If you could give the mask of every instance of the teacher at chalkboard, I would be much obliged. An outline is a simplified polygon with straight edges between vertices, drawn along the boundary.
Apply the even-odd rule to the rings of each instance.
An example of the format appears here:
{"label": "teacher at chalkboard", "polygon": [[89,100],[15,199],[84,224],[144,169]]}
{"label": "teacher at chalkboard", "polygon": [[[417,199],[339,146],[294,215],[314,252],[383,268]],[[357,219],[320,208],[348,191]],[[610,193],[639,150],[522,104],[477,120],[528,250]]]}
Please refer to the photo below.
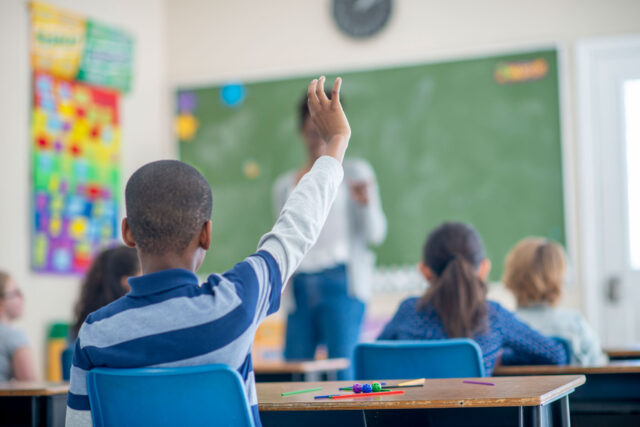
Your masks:
{"label": "teacher at chalkboard", "polygon": [[[357,343],[364,313],[365,303],[370,293],[372,273],[376,258],[369,245],[380,245],[384,240],[387,228],[386,219],[382,208],[374,170],[368,162],[362,159],[344,159],[344,179],[322,231],[316,243],[304,258],[289,284],[288,297],[285,307],[290,309],[287,319],[285,351],[285,359],[310,359],[314,357],[318,344],[326,344],[329,358],[344,357],[351,359],[354,348]],[[291,171],[278,178],[274,186],[274,206],[278,214],[289,195],[303,175],[309,171],[315,160],[324,154],[327,146],[310,118],[306,95],[299,103],[300,133],[306,147],[308,161],[298,169]],[[346,370],[338,373],[339,379],[350,379],[352,370]]]}

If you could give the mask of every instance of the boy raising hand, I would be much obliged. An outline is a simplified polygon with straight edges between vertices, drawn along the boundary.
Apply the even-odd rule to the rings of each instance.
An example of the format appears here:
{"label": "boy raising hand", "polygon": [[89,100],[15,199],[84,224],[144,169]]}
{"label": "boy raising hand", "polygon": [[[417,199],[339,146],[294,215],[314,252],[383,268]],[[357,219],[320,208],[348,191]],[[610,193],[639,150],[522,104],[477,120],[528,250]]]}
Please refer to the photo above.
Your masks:
{"label": "boy raising hand", "polygon": [[122,222],[122,238],[126,244],[137,249],[144,275],[128,279],[132,292],[90,315],[81,328],[75,345],[66,421],[67,426],[92,426],[86,383],[86,373],[94,367],[124,368],[188,366],[223,363],[237,370],[244,381],[247,396],[256,425],[260,425],[254,376],[250,351],[257,327],[266,316],[278,310],[282,288],[318,237],[343,177],[342,161],[352,132],[339,101],[341,78],[336,79],[330,100],[324,93],[325,78],[311,81],[308,90],[308,103],[311,116],[319,131],[328,143],[327,155],[320,157],[291,194],[273,228],[261,238],[256,252],[223,274],[211,274],[202,286],[195,275],[211,243],[212,194],[208,183],[196,169],[182,162],[171,160],[153,162],[143,166],[130,177],[125,189],[126,217]]}

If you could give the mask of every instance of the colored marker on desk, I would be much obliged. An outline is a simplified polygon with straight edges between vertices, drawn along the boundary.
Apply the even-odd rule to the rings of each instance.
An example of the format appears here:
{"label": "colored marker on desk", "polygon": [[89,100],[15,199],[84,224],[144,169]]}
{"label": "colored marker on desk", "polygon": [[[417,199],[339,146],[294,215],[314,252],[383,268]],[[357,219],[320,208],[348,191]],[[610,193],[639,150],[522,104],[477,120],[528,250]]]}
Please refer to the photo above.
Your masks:
{"label": "colored marker on desk", "polygon": [[281,396],[287,396],[292,395],[299,394],[316,391],[322,390],[322,387],[316,387],[318,388],[314,388],[299,390],[295,391],[285,392],[281,393]]}
{"label": "colored marker on desk", "polygon": [[[424,384],[415,384],[413,385],[393,385],[385,386],[386,389],[399,388],[403,388],[420,387],[424,387]],[[338,389],[341,390],[352,390],[352,387],[342,387]]]}
{"label": "colored marker on desk", "polygon": [[420,387],[424,387],[424,385],[422,384],[416,384],[414,385],[392,385],[386,386],[384,387],[390,389],[395,388],[405,388]]}
{"label": "colored marker on desk", "polygon": [[[337,396],[344,396],[342,395],[317,395],[319,396],[314,396],[314,400],[315,399],[327,398],[330,399]],[[387,389],[382,389],[377,393],[387,392],[392,391]],[[361,393],[359,394],[356,395],[358,396],[362,396],[363,394]],[[376,394],[375,392],[374,394]]]}
{"label": "colored marker on desk", "polygon": [[370,397],[386,395],[404,394],[404,390],[395,390],[391,391],[378,392],[366,393],[353,394],[339,395],[335,395],[330,397],[330,399],[354,398],[365,397]]}
{"label": "colored marker on desk", "polygon": [[[347,387],[340,387],[339,390],[353,390],[355,385],[356,386],[360,387],[359,390],[362,390],[363,385],[362,387],[359,383],[357,383],[353,386]],[[375,382],[371,384],[372,388],[374,384],[377,384],[381,386],[386,385],[386,382],[381,382],[377,383]],[[360,392],[358,391],[356,390],[356,392]]]}
{"label": "colored marker on desk", "polygon": [[492,386],[496,385],[494,383],[477,381],[465,380],[463,380],[463,383],[473,384],[482,385]]}
{"label": "colored marker on desk", "polygon": [[421,378],[419,379],[411,380],[403,382],[398,384],[398,386],[405,386],[419,384],[424,384],[425,380],[425,378]]}

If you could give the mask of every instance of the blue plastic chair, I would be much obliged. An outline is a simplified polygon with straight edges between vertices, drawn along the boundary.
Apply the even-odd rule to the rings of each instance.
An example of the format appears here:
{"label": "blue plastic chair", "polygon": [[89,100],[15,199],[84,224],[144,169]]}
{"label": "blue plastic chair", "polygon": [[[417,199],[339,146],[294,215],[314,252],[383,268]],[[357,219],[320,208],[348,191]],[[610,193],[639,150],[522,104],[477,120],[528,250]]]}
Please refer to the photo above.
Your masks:
{"label": "blue plastic chair", "polygon": [[61,358],[62,378],[65,382],[70,380],[70,371],[72,363],[74,348],[73,346],[68,346],[61,354]]}
{"label": "blue plastic chair", "polygon": [[255,426],[245,394],[242,381],[239,373],[226,365],[215,364],[191,367],[120,369],[98,368],[88,371],[87,380],[88,392],[94,427],[113,426],[209,426],[214,425]]}
{"label": "blue plastic chair", "polygon": [[474,340],[463,338],[455,339],[407,341],[381,341],[357,344],[354,354],[355,375],[357,380],[392,379],[431,378],[484,377],[485,373],[481,349]]}

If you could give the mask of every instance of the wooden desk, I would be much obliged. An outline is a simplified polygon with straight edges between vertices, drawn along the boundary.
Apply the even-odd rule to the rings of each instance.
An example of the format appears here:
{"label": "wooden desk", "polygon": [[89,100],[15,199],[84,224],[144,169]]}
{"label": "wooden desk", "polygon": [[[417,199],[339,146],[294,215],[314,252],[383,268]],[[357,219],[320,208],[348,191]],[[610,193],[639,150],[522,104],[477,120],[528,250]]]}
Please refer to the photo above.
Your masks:
{"label": "wooden desk", "polygon": [[66,411],[66,401],[69,383],[35,382],[11,382],[0,382],[0,426],[25,426],[23,425],[50,427],[64,426]]}
{"label": "wooden desk", "polygon": [[582,374],[586,376],[586,384],[578,389],[571,397],[571,417],[575,426],[607,425],[614,425],[618,427],[640,425],[640,360],[632,361],[613,361],[609,365],[593,367],[568,366],[498,366],[494,371],[494,375],[498,376],[519,375],[545,375]]}
{"label": "wooden desk", "polygon": [[497,366],[492,373],[496,376],[510,376],[533,375],[556,375],[579,374],[631,374],[640,373],[640,360],[634,360],[630,361],[612,361],[608,365],[588,367],[572,365],[538,365],[516,366]]}
{"label": "wooden desk", "polygon": [[[410,425],[423,424],[429,419],[429,425],[469,425],[480,426],[517,425],[518,419],[521,425],[548,426],[553,418],[558,424],[569,426],[569,404],[568,395],[585,382],[584,375],[571,375],[567,376],[483,378],[479,380],[493,382],[495,386],[476,385],[463,383],[463,378],[426,380],[424,387],[402,389],[406,394],[363,398],[333,400],[327,399],[314,399],[314,395],[345,394],[338,391],[338,387],[351,386],[354,382],[257,383],[259,408],[264,425],[302,425],[306,427],[334,425],[366,426],[387,425]],[[321,391],[282,397],[281,392],[310,388],[323,387]],[[555,415],[551,408],[557,402]],[[401,381],[386,381],[392,385]]]}
{"label": "wooden desk", "polygon": [[275,360],[271,361],[258,360],[254,361],[254,371],[257,382],[266,382],[307,381],[314,381],[325,379],[331,380],[336,378],[336,372],[348,368],[350,363],[348,359],[344,358],[336,358],[334,359],[308,360],[294,361]]}
{"label": "wooden desk", "polygon": [[604,350],[612,361],[617,360],[621,360],[640,359],[640,344],[625,347],[609,348]]}

